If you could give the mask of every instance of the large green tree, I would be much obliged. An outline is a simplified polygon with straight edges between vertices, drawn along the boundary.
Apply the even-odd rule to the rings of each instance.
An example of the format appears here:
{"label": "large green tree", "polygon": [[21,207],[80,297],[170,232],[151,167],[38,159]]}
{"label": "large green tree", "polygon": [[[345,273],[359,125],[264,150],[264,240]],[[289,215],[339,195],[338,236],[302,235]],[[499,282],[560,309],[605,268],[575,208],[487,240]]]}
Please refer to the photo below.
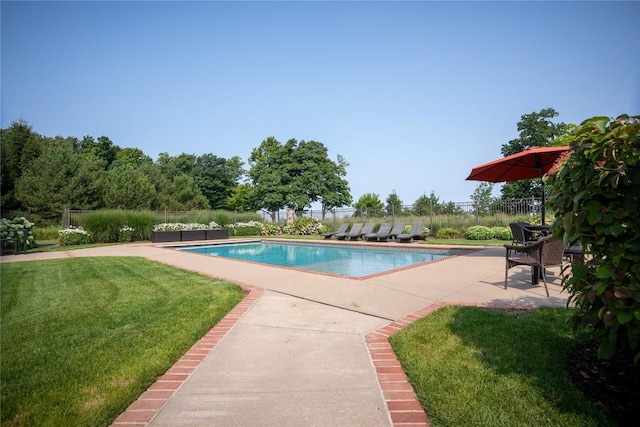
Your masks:
{"label": "large green tree", "polygon": [[97,141],[91,136],[84,136],[77,144],[77,148],[79,152],[85,155],[94,156],[102,160],[103,167],[105,170],[110,168],[112,164],[116,159],[121,148],[113,143],[108,137],[104,136],[98,137]]}
{"label": "large green tree", "polygon": [[45,220],[58,220],[64,208],[81,209],[93,209],[99,207],[103,169],[101,160],[93,156],[86,157],[81,155],[70,145],[62,144],[56,144],[44,150],[40,156],[32,161],[16,183],[16,198],[25,208],[31,208],[34,214]]}
{"label": "large green tree", "polygon": [[166,185],[158,196],[158,205],[159,209],[177,211],[188,210],[209,209],[210,205],[193,178],[186,174],[181,174],[176,176]]}
{"label": "large green tree", "polygon": [[287,173],[285,167],[287,160],[288,154],[285,147],[274,137],[269,137],[263,140],[259,147],[253,149],[248,160],[250,167],[248,174],[253,186],[253,196],[256,203],[260,208],[269,212],[273,221],[276,220],[277,211],[281,209],[287,205],[290,178]]}
{"label": "large green tree", "polygon": [[233,193],[243,172],[242,168],[243,164],[239,157],[235,156],[228,160],[211,154],[205,154],[197,157],[195,163],[193,171],[193,176],[201,191],[206,198],[213,209],[229,209],[228,200]]}
{"label": "large green tree", "polygon": [[39,156],[42,150],[42,137],[33,131],[31,126],[22,120],[12,122],[9,128],[0,130],[0,193],[1,197],[0,202],[3,210],[22,209],[20,203],[15,197],[15,187],[16,183],[28,166],[30,162]]}
{"label": "large green tree", "polygon": [[123,165],[111,169],[107,172],[102,187],[102,195],[104,207],[112,209],[129,209],[134,210],[139,209],[141,210],[154,208],[156,201],[156,190],[154,186],[150,181],[146,173],[140,168],[134,167],[130,165]]}
{"label": "large green tree", "polygon": [[492,194],[493,188],[493,184],[486,182],[481,182],[476,188],[471,196],[471,200],[474,202],[474,207],[477,214],[481,215],[485,215],[490,213],[490,208],[494,201]]}
{"label": "large green tree", "polygon": [[297,211],[306,209],[319,200],[328,210],[350,200],[348,185],[344,179],[346,163],[340,156],[337,163],[330,160],[325,145],[316,141],[299,141],[292,139],[283,144],[273,137],[268,137],[250,154],[248,175],[252,182],[255,201],[261,208],[270,212],[273,220],[275,220],[277,211],[283,208],[289,208]]}
{"label": "large green tree", "polygon": [[255,198],[253,194],[253,187],[248,183],[244,183],[234,188],[232,195],[228,199],[227,204],[229,209],[242,212],[253,211],[257,211],[261,207],[256,205]]}
{"label": "large green tree", "polygon": [[[505,157],[536,146],[550,146],[552,142],[559,136],[564,134],[567,126],[564,122],[555,123],[551,120],[559,114],[552,108],[547,108],[539,111],[526,114],[521,116],[521,120],[517,124],[517,129],[519,132],[519,137],[512,140],[507,143],[502,145],[501,152]],[[509,182],[504,184],[501,191],[502,199],[521,199],[542,196],[542,186],[540,180],[521,180],[519,181]]]}
{"label": "large green tree", "polygon": [[394,189],[391,194],[389,194],[386,200],[386,204],[385,208],[388,215],[397,215],[402,213],[403,209],[403,203]]}
{"label": "large green tree", "polygon": [[339,154],[336,162],[327,159],[326,169],[327,173],[323,174],[322,179],[322,183],[323,187],[321,195],[322,209],[322,218],[324,219],[327,211],[337,208],[350,205],[353,201],[349,185],[346,179],[346,169],[348,165],[347,161]]}
{"label": "large green tree", "polygon": [[384,205],[377,194],[373,193],[364,193],[353,206],[356,209],[353,215],[355,217],[378,217],[384,215]]}

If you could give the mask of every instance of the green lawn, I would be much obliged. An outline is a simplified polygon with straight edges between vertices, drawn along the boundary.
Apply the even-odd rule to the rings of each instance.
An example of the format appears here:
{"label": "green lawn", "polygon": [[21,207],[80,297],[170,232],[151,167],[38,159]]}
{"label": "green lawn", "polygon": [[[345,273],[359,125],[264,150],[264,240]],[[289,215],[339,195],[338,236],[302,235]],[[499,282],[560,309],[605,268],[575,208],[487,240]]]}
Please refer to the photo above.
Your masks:
{"label": "green lawn", "polygon": [[242,299],[243,293],[237,286],[204,276],[179,270],[140,258],[126,257],[104,257],[9,263],[1,264],[1,342],[2,361],[0,373],[2,379],[1,402],[3,426],[106,426]]}
{"label": "green lawn", "polygon": [[582,338],[571,333],[567,322],[571,312],[564,308],[542,308],[531,311],[506,312],[472,307],[451,307],[441,309],[412,324],[392,337],[390,341],[434,427],[461,426],[511,427],[516,426],[560,426],[564,427],[611,426],[608,420],[579,394],[570,384],[564,368],[564,355]]}

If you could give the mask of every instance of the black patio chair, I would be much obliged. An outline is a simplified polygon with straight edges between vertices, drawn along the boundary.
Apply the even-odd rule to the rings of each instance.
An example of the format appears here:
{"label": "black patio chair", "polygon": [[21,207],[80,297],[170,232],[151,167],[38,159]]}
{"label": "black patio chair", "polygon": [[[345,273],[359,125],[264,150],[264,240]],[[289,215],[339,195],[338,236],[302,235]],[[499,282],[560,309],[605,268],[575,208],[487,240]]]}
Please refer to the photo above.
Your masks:
{"label": "black patio chair", "polygon": [[527,245],[505,245],[506,251],[505,281],[504,283],[505,289],[507,289],[508,275],[508,270],[516,266],[527,266],[531,267],[532,277],[531,281],[533,285],[537,283],[540,276],[543,280],[547,297],[549,294],[545,274],[545,269],[551,267],[558,266],[562,267],[564,259],[564,252],[565,248],[562,240],[549,235],[541,238],[534,243]]}

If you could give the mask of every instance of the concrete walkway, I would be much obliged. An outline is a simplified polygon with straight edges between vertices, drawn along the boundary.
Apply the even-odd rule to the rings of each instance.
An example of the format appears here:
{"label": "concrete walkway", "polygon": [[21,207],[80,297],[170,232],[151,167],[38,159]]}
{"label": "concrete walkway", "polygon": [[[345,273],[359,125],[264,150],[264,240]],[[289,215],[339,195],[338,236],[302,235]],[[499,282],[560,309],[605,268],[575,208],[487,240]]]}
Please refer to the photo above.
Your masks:
{"label": "concrete walkway", "polygon": [[184,252],[154,244],[130,244],[80,250],[3,257],[2,262],[86,256],[138,256],[233,282],[251,291],[250,295],[123,414],[114,422],[115,426],[427,426],[428,422],[386,341],[387,337],[421,315],[448,303],[528,307],[544,305],[565,306],[567,294],[561,294],[559,267],[548,272],[551,297],[546,298],[543,286],[531,286],[528,270],[511,269],[508,290],[504,289],[504,248],[492,248],[362,280],[349,279]]}

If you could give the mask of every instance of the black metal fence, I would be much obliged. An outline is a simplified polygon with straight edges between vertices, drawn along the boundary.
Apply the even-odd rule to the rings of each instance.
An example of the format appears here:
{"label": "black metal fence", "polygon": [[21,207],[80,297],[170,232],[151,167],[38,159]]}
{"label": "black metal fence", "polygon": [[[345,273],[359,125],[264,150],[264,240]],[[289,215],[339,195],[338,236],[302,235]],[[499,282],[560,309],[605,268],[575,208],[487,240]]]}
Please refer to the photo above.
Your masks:
{"label": "black metal fence", "polygon": [[[516,220],[523,220],[534,222],[540,218],[542,203],[541,198],[528,198],[526,199],[498,200],[483,204],[472,202],[452,202],[419,206],[409,205],[398,207],[392,206],[388,208],[359,210],[355,208],[345,208],[326,211],[312,209],[301,212],[296,212],[296,216],[312,217],[335,226],[342,222],[409,222],[416,219],[421,219],[427,224],[433,233],[442,228],[453,228],[462,231],[471,225],[504,226]],[[281,221],[287,218],[287,212],[282,210],[274,214],[276,221]],[[270,212],[261,212],[264,221],[272,221],[272,216]],[[547,223],[552,216],[547,209]]]}
{"label": "black metal fence", "polygon": [[[507,226],[509,222],[522,219],[533,222],[539,217],[541,209],[541,198],[529,198],[527,199],[497,200],[484,204],[469,202],[437,204],[418,206],[408,206],[361,210],[354,208],[344,208],[325,211],[311,209],[295,213],[296,217],[312,217],[334,226],[342,222],[410,222],[417,219],[423,220],[433,233],[442,228],[452,228],[462,231],[471,225]],[[184,222],[207,223],[218,214],[214,211],[154,211],[156,223]],[[287,218],[287,210],[282,210],[274,213],[263,211],[257,213],[235,212],[225,212],[230,223],[245,222],[252,219],[261,219],[266,222],[283,221]],[[65,209],[62,216],[62,227],[79,226],[81,215],[94,211]],[[550,218],[550,214],[547,210],[547,217]]]}

